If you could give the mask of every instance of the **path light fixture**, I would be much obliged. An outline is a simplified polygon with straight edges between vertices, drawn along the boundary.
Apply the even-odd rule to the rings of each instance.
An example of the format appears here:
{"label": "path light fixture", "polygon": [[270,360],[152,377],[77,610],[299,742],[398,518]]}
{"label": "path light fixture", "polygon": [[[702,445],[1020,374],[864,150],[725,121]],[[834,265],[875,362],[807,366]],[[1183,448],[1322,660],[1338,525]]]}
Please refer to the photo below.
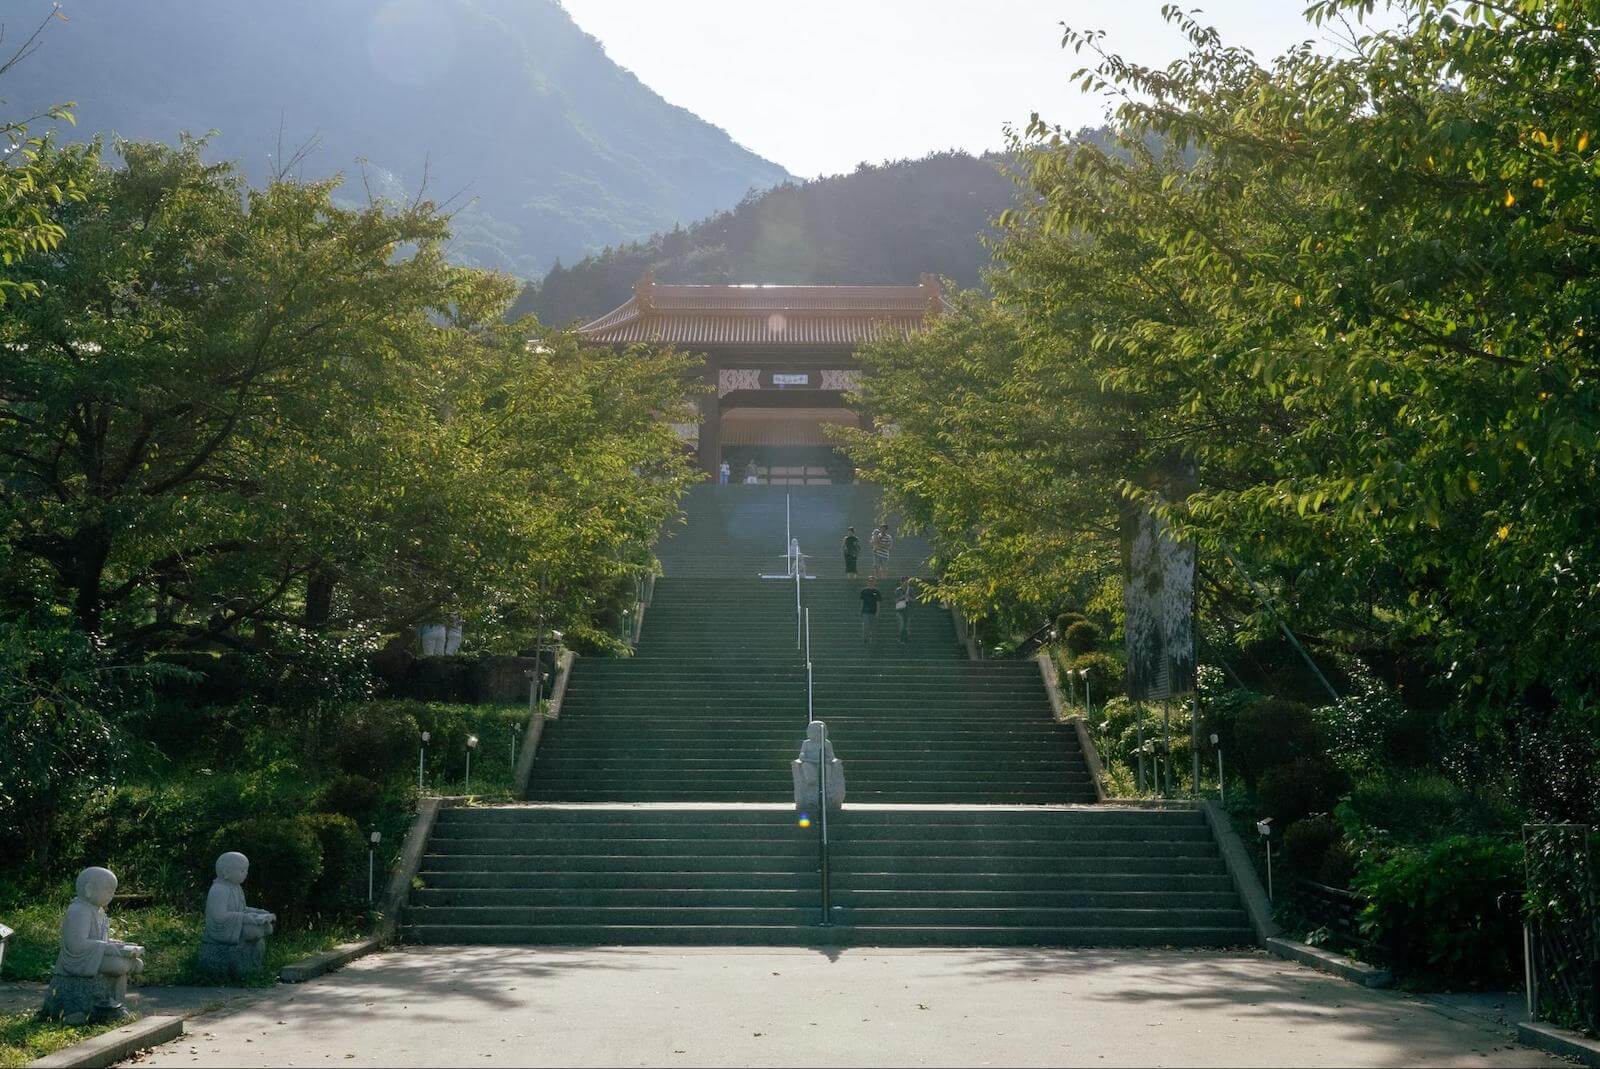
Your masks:
{"label": "path light fixture", "polygon": [[1078,670],[1078,676],[1082,679],[1085,695],[1084,702],[1086,715],[1092,717],[1092,702],[1090,694],[1089,675],[1089,668],[1082,668]]}
{"label": "path light fixture", "polygon": [[380,831],[374,830],[370,833],[369,842],[368,902],[370,907],[374,900],[374,885],[375,851],[383,836]]}
{"label": "path light fixture", "polygon": [[512,769],[516,769],[518,739],[523,728],[521,722],[514,722],[511,727],[510,740],[510,751],[511,765]]}
{"label": "path light fixture", "polygon": [[464,793],[470,794],[470,767],[472,752],[477,748],[479,741],[477,736],[469,734],[466,741],[466,765],[464,785]]}
{"label": "path light fixture", "polygon": [[421,740],[419,750],[418,781],[419,793],[424,790],[424,772],[425,754],[428,742],[430,742],[431,733],[425,730],[421,732]]}
{"label": "path light fixture", "polygon": [[1272,817],[1268,817],[1257,820],[1256,829],[1265,842],[1266,853],[1269,901],[1273,898],[1272,862],[1271,847]]}
{"label": "path light fixture", "polygon": [[1069,669],[1065,673],[1069,686],[1069,706],[1076,707],[1076,671]]}
{"label": "path light fixture", "polygon": [[1216,753],[1217,760],[1219,787],[1219,801],[1225,805],[1225,783],[1223,773],[1223,756],[1219,744],[1219,734],[1211,733],[1209,737]]}

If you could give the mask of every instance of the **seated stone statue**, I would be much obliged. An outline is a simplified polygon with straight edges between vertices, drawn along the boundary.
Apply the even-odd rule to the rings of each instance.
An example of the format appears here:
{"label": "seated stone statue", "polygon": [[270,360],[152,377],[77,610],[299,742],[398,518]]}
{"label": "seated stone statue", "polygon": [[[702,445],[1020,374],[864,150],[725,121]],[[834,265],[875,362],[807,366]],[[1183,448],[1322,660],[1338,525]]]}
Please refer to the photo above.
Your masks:
{"label": "seated stone statue", "polygon": [[835,755],[830,740],[825,740],[825,729],[822,721],[815,721],[810,724],[798,758],[792,762],[795,804],[798,809],[809,812],[817,807],[819,795],[821,760],[827,760],[827,804],[830,809],[841,808],[845,794],[845,778],[842,763]]}
{"label": "seated stone statue", "polygon": [[49,1019],[60,1019],[69,1024],[98,1023],[117,1020],[129,1014],[123,1005],[128,977],[143,970],[144,947],[112,939],[105,907],[114,899],[118,880],[108,868],[92,867],[82,870],[76,880],[76,896],[63,917],[60,949],[40,1016]]}
{"label": "seated stone statue", "polygon": [[235,978],[242,978],[260,969],[264,963],[265,938],[274,932],[275,914],[247,906],[242,886],[248,874],[249,863],[244,854],[227,851],[219,856],[215,865],[216,877],[207,895],[204,926],[199,957],[200,968],[207,972]]}

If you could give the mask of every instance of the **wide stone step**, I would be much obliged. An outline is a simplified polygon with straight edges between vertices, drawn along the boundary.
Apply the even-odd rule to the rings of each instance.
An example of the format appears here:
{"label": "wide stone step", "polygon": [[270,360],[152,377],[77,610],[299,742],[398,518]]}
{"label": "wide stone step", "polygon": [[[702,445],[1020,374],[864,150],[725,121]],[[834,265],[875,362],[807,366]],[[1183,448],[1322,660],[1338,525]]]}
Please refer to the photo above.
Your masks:
{"label": "wide stone step", "polygon": [[564,910],[593,909],[783,909],[818,909],[822,903],[819,881],[814,875],[806,884],[786,888],[690,887],[620,888],[568,888],[539,890],[474,888],[469,890],[429,889],[414,891],[411,900],[420,920],[427,916],[421,910],[471,908]]}
{"label": "wide stone step", "polygon": [[670,923],[651,925],[596,924],[481,926],[423,924],[407,925],[401,932],[407,941],[422,944],[530,945],[598,946],[611,945],[879,946],[884,947],[925,946],[966,947],[972,946],[1235,947],[1253,945],[1253,935],[1247,927],[1182,928],[1178,927],[948,927],[944,928],[834,925],[776,926],[685,926]]}
{"label": "wide stone step", "polygon": [[441,836],[434,837],[429,846],[431,856],[512,854],[521,855],[682,855],[717,851],[748,857],[767,857],[814,858],[818,849],[814,843],[797,837],[739,839],[730,837],[707,839],[696,837],[656,837],[610,838],[603,841],[545,836]]}
{"label": "wide stone step", "polygon": [[[951,872],[911,873],[834,870],[831,883],[835,894],[878,892],[1071,893],[1144,893],[1169,894],[1202,893],[1227,896],[1231,904],[1234,894],[1231,880],[1225,875],[1169,873],[1034,873],[1018,871],[973,873]],[[805,890],[817,887],[818,876],[814,866],[786,871],[538,871],[422,871],[418,876],[426,890],[507,890],[622,889],[644,891],[654,888],[674,890]]]}
{"label": "wide stone step", "polygon": [[[437,853],[430,849],[421,866],[422,873],[472,873],[671,872],[731,873],[789,871],[815,875],[817,859],[814,848],[804,858],[772,855],[737,855],[719,852],[665,854],[609,853],[576,854],[566,853]],[[694,844],[685,844],[687,851]]]}
{"label": "wide stone step", "polygon": [[446,871],[420,872],[419,877],[426,889],[459,891],[546,890],[563,893],[573,890],[620,888],[645,893],[652,889],[677,890],[795,890],[818,889],[818,878],[815,868],[805,870],[768,872],[640,871],[554,871],[540,872]]}

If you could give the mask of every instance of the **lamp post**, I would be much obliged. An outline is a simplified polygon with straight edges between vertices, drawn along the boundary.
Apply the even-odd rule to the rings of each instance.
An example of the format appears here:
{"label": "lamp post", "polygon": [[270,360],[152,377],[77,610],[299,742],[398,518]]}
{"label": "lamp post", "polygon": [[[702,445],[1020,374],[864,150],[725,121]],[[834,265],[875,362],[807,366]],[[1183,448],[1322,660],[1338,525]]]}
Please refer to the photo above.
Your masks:
{"label": "lamp post", "polygon": [[1225,783],[1223,771],[1223,755],[1219,745],[1219,737],[1217,733],[1211,733],[1209,737],[1216,753],[1217,760],[1219,787],[1219,802],[1225,805]]}
{"label": "lamp post", "polygon": [[1069,706],[1076,707],[1076,674],[1075,670],[1069,669],[1065,672],[1069,685]]}
{"label": "lamp post", "polygon": [[473,735],[468,735],[466,742],[466,759],[464,789],[464,793],[470,794],[470,767],[472,752],[477,748],[479,741],[477,736]]}
{"label": "lamp post", "polygon": [[1085,716],[1092,718],[1092,704],[1089,680],[1089,669],[1083,668],[1077,672],[1082,680],[1085,694]]}
{"label": "lamp post", "polygon": [[514,771],[516,767],[518,738],[522,730],[522,724],[514,722],[511,727],[510,744],[510,766]]}
{"label": "lamp post", "polygon": [[1271,833],[1272,817],[1259,819],[1256,825],[1257,830],[1265,842],[1267,869],[1267,879],[1269,900],[1273,899],[1273,882],[1271,844]]}
{"label": "lamp post", "polygon": [[381,832],[374,830],[370,833],[369,842],[368,902],[370,907],[374,900],[374,886],[375,852],[382,838]]}
{"label": "lamp post", "polygon": [[418,781],[419,793],[424,790],[424,776],[425,754],[428,743],[431,737],[430,732],[425,730],[421,734],[421,741],[419,749]]}

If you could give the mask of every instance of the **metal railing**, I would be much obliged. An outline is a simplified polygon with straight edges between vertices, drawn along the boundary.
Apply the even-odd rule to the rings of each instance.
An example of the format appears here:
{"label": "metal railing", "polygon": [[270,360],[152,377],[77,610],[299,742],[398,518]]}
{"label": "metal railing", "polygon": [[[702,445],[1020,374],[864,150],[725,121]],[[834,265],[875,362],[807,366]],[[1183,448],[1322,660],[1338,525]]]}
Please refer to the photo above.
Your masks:
{"label": "metal railing", "polygon": [[1524,925],[1524,957],[1528,1017],[1600,1035],[1600,912],[1596,909],[1599,878],[1593,850],[1593,828],[1579,824],[1529,825],[1523,828],[1526,885]]}

